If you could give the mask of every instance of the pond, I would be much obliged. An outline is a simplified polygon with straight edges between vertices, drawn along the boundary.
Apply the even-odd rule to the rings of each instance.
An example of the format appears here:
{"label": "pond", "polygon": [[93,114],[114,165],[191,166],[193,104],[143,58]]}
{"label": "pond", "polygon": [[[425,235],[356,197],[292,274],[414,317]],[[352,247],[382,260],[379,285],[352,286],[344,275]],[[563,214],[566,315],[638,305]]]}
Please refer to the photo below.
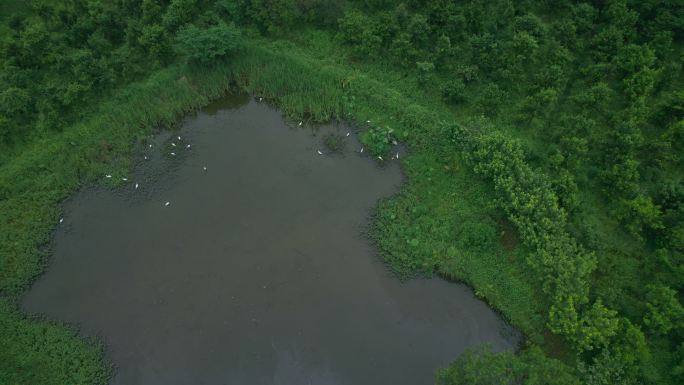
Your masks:
{"label": "pond", "polygon": [[[383,264],[364,232],[370,227],[370,215],[378,199],[396,194],[403,180],[397,160],[379,162],[362,152],[353,128],[338,123],[315,128],[284,120],[279,110],[244,96],[232,96],[213,104],[197,114],[186,118],[179,130],[153,136],[136,153],[140,161],[124,186],[115,190],[87,189],[64,204],[64,220],[55,232],[49,268],[22,300],[23,310],[78,325],[83,335],[100,337],[106,344],[106,357],[116,368],[111,384],[287,384],[420,385],[434,384],[434,372],[452,361],[467,347],[488,342],[495,350],[514,349],[521,338],[465,286],[435,278],[400,281]],[[335,154],[322,143],[334,133],[344,146]]]}

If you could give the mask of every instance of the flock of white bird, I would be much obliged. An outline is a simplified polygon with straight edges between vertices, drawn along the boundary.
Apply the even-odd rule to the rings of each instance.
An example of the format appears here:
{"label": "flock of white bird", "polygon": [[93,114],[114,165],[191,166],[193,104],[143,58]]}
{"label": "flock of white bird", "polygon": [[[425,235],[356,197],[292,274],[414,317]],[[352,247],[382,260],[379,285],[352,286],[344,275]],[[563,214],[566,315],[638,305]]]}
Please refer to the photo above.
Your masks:
{"label": "flock of white bird", "polygon": [[[173,140],[169,145],[174,148],[179,146]],[[140,185],[137,181],[134,185],[134,189],[140,189]],[[171,202],[167,200],[164,204],[165,207],[170,206]],[[179,143],[182,141],[182,137],[180,136],[175,137]],[[191,144],[186,144],[185,147],[188,150],[192,148]],[[170,154],[171,156],[175,156],[178,154],[174,151],[171,151]],[[105,177],[109,179],[109,178],[113,178],[111,174],[106,174]],[[121,178],[124,183],[129,180],[125,177]],[[153,148],[153,144],[148,144],[149,149]],[[207,171],[207,167],[203,165],[203,171]],[[63,223],[64,218],[60,218],[59,223]],[[148,160],[148,157],[145,153],[144,160]]]}
{"label": "flock of white bird", "polygon": [[[391,159],[399,160],[399,152],[397,152]],[[166,207],[170,206],[171,202],[167,200],[164,204],[165,208]],[[137,190],[140,186],[140,184],[136,182],[133,187]],[[324,152],[319,149],[317,151],[318,155],[324,155]],[[171,147],[177,147],[177,143],[173,142],[170,143]],[[112,174],[107,174],[104,176],[108,179],[112,178]],[[182,137],[177,135],[177,139],[179,143],[182,141]],[[191,149],[191,144],[186,144],[185,149]],[[171,157],[177,155],[175,151],[170,152]],[[364,147],[362,146],[359,151],[359,153],[364,153]],[[344,137],[348,137],[352,134],[348,131]],[[63,224],[64,218],[60,218],[58,222]],[[203,165],[203,171],[207,172],[207,167]],[[304,124],[301,120],[298,124],[300,127]],[[376,157],[381,161],[385,160],[380,156]],[[122,181],[126,182],[128,179],[123,176]],[[148,148],[152,149],[153,145],[152,144],[148,144]],[[148,156],[144,154],[144,159],[148,161]],[[259,96],[259,101],[263,101],[263,98]],[[397,145],[397,141],[393,141],[393,145]],[[371,123],[371,121],[367,119],[366,123]]]}

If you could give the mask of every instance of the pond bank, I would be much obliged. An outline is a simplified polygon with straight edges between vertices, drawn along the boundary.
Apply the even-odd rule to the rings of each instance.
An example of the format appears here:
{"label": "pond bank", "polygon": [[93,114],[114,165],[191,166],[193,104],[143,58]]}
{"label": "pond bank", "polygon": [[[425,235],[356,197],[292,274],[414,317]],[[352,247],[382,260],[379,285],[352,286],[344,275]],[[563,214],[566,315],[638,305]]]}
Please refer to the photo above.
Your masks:
{"label": "pond bank", "polygon": [[[497,350],[515,348],[519,337],[465,287],[436,279],[415,279],[402,283],[378,260],[362,234],[377,199],[393,194],[402,182],[397,161],[378,162],[360,151],[361,146],[349,126],[334,124],[313,129],[286,124],[278,111],[254,100],[234,110],[215,110],[215,105],[187,120],[177,132],[152,137],[136,156],[148,158],[127,179],[127,184],[114,191],[85,191],[66,205],[62,227],[57,233],[50,269],[23,298],[24,310],[81,325],[84,333],[100,335],[108,348],[108,358],[118,367],[112,384],[234,383],[269,384],[315,383],[322,384],[431,384],[435,370],[445,366],[467,347],[487,343]],[[333,132],[345,137],[342,153],[332,154],[324,147],[324,137]]]}
{"label": "pond bank", "polygon": [[[8,186],[7,193],[10,198],[2,209],[14,218],[12,223],[2,223],[4,234],[17,242],[3,244],[3,254],[17,256],[3,271],[1,286],[4,293],[17,295],[40,270],[41,245],[48,240],[49,231],[59,219],[57,204],[80,185],[93,183],[107,173],[113,173],[113,178],[103,183],[111,185],[127,173],[131,164],[130,143],[145,138],[157,125],[172,125],[184,112],[197,108],[235,86],[275,101],[289,115],[319,122],[331,118],[346,118],[357,121],[379,121],[381,116],[402,116],[402,112],[408,113],[408,119],[418,109],[393,90],[357,74],[326,66],[315,72],[309,59],[295,57],[258,44],[247,51],[242,58],[229,66],[196,72],[173,68],[161,72],[146,81],[123,90],[98,116],[59,135],[39,143],[20,159],[2,167],[0,178]],[[515,266],[502,266],[497,258],[479,259],[466,255],[455,269],[459,274],[443,273],[455,279],[465,280],[527,334],[534,330],[534,317],[528,316],[535,302],[530,300],[524,285],[506,286],[517,281]],[[38,354],[30,355],[38,371],[45,369],[44,376],[54,382],[75,383],[94,383],[93,379],[81,381],[70,377],[60,377],[57,373],[76,373],[78,368],[99,366],[96,356],[77,349],[68,350],[74,359],[65,358],[50,349],[42,348]],[[33,346],[48,347],[55,343],[36,334],[27,321],[10,321],[9,325],[21,331],[6,339],[10,357],[21,356],[31,347],[24,340],[32,340]],[[480,199],[487,199],[475,189],[478,184],[466,179],[463,186]],[[486,285],[493,272],[505,284],[500,287]],[[2,320],[15,320],[11,299]],[[70,363],[70,369],[52,368],[44,362]],[[409,180],[416,167],[421,162],[408,162]],[[63,329],[42,324],[44,328],[56,333],[64,333]],[[411,145],[421,145],[417,130]],[[466,195],[461,201],[472,203],[473,198]],[[396,124],[406,127],[409,122]],[[20,182],[8,184],[11,179]],[[29,201],[21,196],[31,196]],[[505,293],[517,293],[513,297]],[[24,338],[13,338],[23,334]]]}

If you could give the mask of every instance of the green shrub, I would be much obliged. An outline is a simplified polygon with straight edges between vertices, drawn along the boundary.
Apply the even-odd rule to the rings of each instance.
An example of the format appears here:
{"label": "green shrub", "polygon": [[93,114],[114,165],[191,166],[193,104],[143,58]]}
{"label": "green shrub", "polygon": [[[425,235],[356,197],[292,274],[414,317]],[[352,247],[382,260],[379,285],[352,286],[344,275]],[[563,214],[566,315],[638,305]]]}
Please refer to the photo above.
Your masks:
{"label": "green shrub", "polygon": [[388,153],[395,140],[393,128],[386,126],[371,127],[369,130],[363,133],[361,137],[363,142],[368,146],[371,153],[380,156],[384,155]]}
{"label": "green shrub", "polygon": [[430,62],[416,62],[416,66],[418,71],[418,80],[419,84],[423,85],[427,84],[432,77],[433,73],[434,73],[435,67],[434,63]]}
{"label": "green shrub", "polygon": [[191,62],[207,65],[217,60],[224,60],[236,52],[241,47],[241,35],[239,30],[232,25],[221,24],[219,25],[203,29],[194,25],[190,25],[180,30],[176,38],[176,50],[183,55]]}
{"label": "green shrub", "polygon": [[460,225],[460,231],[457,232],[456,237],[458,244],[465,250],[469,250],[486,251],[491,249],[495,246],[498,239],[497,236],[497,230],[494,224],[493,224],[483,220],[479,221],[470,221]]}
{"label": "green shrub", "polygon": [[517,355],[510,352],[502,352],[494,353],[489,348],[469,349],[446,369],[439,371],[437,377],[437,385],[579,385],[579,381],[574,377],[572,371],[560,361],[546,357],[539,348],[530,348]]}
{"label": "green shrub", "polygon": [[459,79],[452,79],[445,82],[442,86],[442,95],[446,100],[454,103],[458,103],[463,101],[465,97],[466,92],[466,88],[464,82]]}

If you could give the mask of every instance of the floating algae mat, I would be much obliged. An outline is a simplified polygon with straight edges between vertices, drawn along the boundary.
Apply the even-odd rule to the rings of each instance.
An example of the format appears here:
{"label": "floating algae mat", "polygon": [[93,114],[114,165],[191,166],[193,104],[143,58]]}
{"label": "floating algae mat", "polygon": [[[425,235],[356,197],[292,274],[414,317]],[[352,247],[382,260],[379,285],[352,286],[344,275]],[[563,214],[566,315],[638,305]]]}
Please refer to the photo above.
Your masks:
{"label": "floating algae mat", "polygon": [[[383,165],[359,152],[361,145],[343,124],[312,128],[286,121],[276,109],[245,97],[230,97],[187,119],[180,130],[154,137],[137,151],[141,163],[122,188],[112,191],[93,189],[81,192],[64,204],[64,219],[55,234],[49,268],[22,300],[24,310],[80,326],[83,335],[101,337],[107,347],[107,359],[116,366],[112,384],[232,384],[241,385],[278,384],[425,385],[434,383],[434,372],[456,358],[466,347],[488,342],[495,349],[513,349],[520,338],[465,286],[429,278],[402,282],[387,271],[363,233],[369,226],[369,214],[378,200],[396,193],[403,179],[397,161],[386,160]],[[343,139],[341,152],[333,154],[323,143],[330,132]]]}

